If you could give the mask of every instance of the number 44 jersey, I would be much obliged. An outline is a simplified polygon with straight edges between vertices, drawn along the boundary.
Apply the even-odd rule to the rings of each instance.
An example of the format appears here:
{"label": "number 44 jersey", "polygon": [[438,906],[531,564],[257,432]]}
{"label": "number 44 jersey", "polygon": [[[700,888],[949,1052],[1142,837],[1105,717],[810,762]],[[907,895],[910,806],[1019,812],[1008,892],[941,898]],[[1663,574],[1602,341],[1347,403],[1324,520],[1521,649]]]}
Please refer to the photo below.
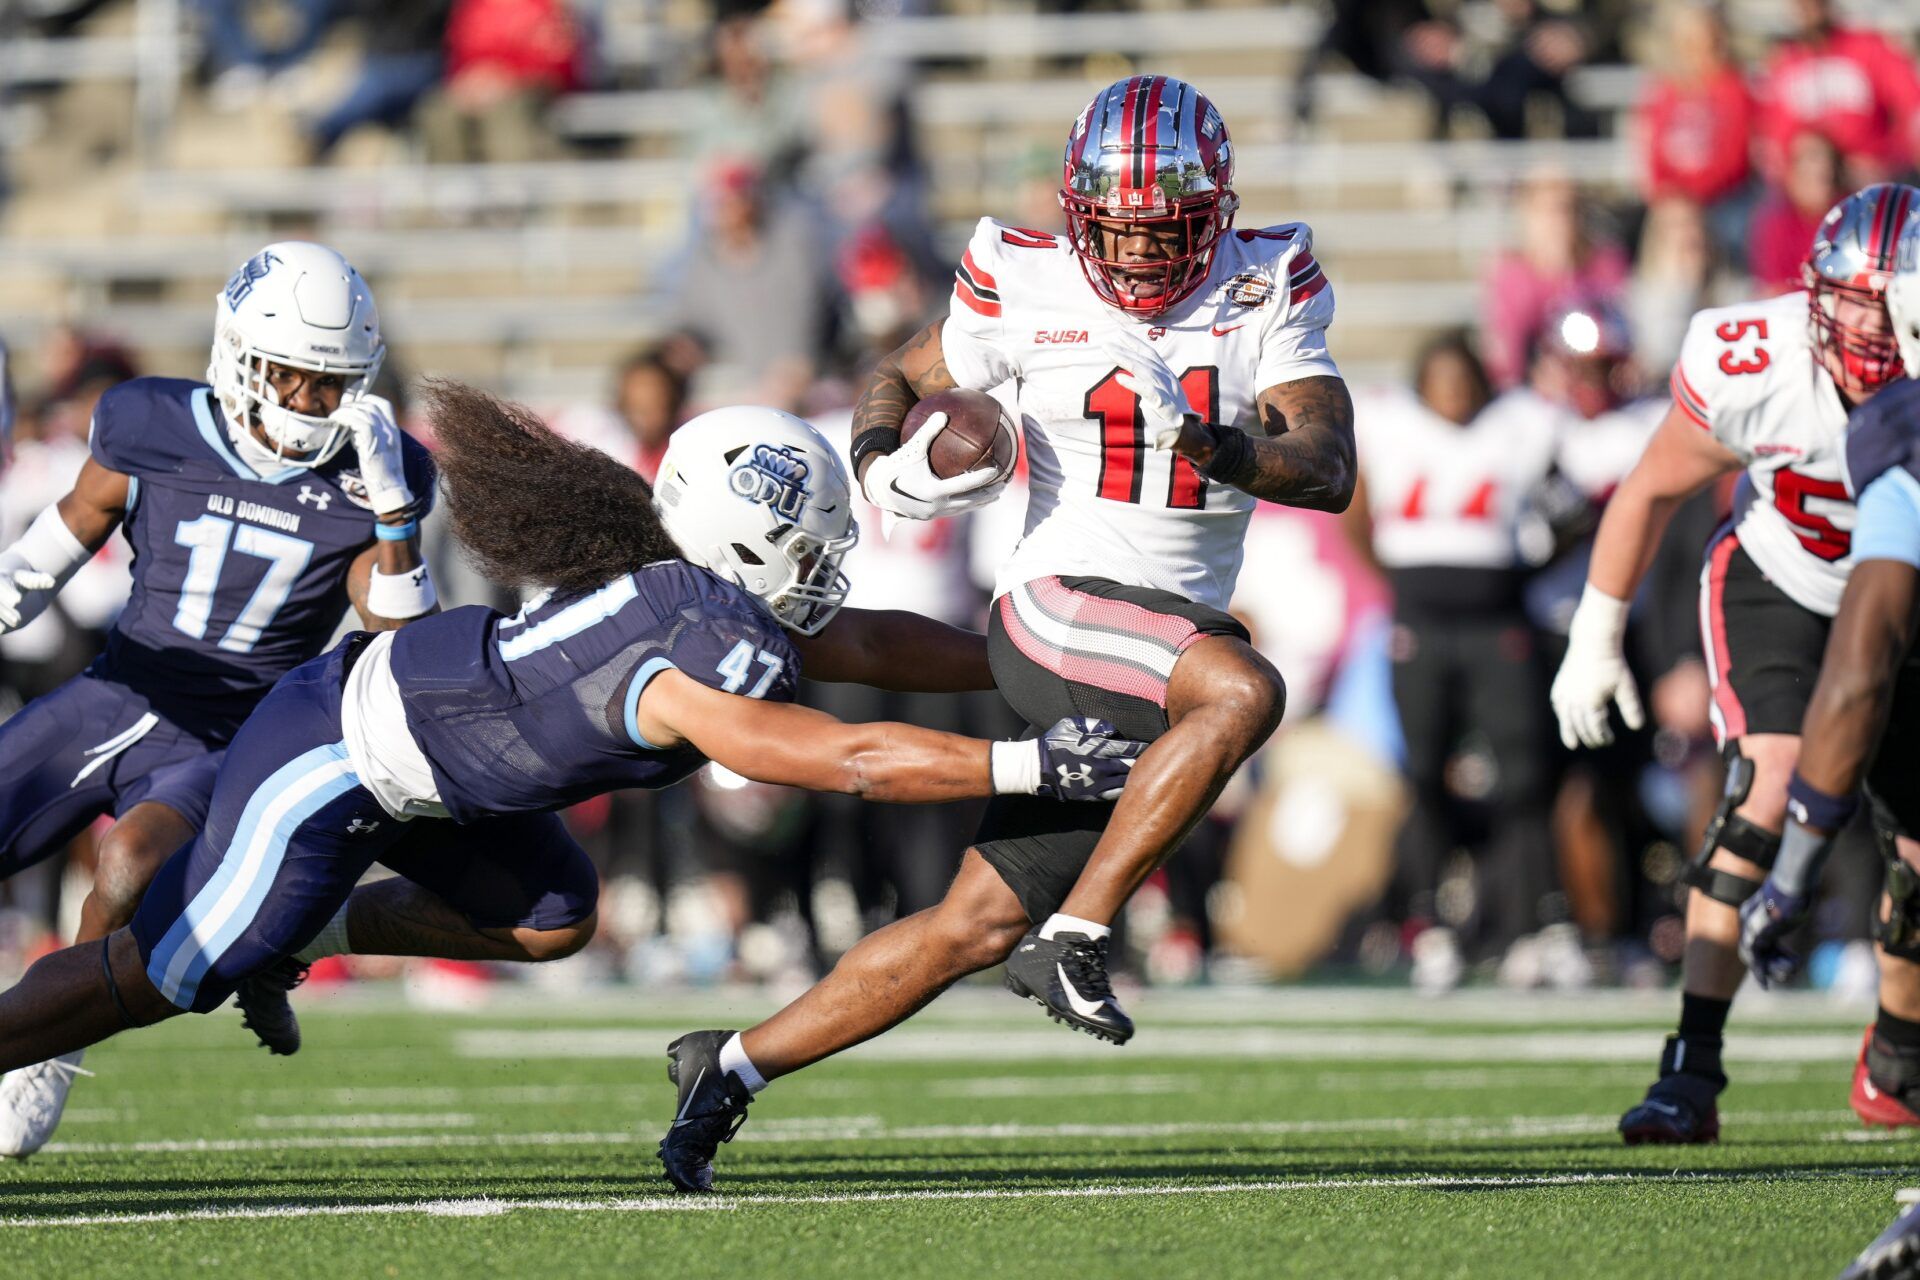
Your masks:
{"label": "number 44 jersey", "polygon": [[[218,746],[225,743],[278,678],[322,651],[348,609],[347,572],[352,561],[374,541],[374,518],[350,447],[319,468],[257,471],[234,447],[218,404],[204,383],[143,377],[112,388],[98,401],[89,443],[95,461],[131,479],[123,532],[134,552],[132,593],[90,674],[131,686],[177,726]],[[403,435],[407,479],[415,496],[430,502],[435,477],[427,451]]]}
{"label": "number 44 jersey", "polygon": [[1672,379],[1673,399],[1683,414],[1745,463],[1731,515],[1740,544],[1766,576],[1798,604],[1824,617],[1835,615],[1852,565],[1851,538],[1856,512],[1845,483],[1843,454],[1848,412],[1809,337],[1807,294],[1795,291],[1772,299],[1701,311],[1691,320]]}
{"label": "number 44 jersey", "polygon": [[951,374],[961,386],[985,390],[1014,382],[1030,472],[1031,494],[1022,542],[1000,574],[996,594],[1047,575],[1083,575],[1170,591],[1215,608],[1226,609],[1242,559],[1244,534],[1256,499],[1229,486],[1208,482],[1185,458],[1151,447],[1134,394],[1119,382],[1102,339],[1125,329],[1146,338],[1180,379],[1195,414],[1260,435],[1254,398],[1269,386],[1317,375],[1338,376],[1323,334],[1333,315],[1333,293],[1311,252],[1311,231],[1303,224],[1227,232],[1219,242],[1207,281],[1192,296],[1161,315],[1137,320],[1103,304],[1088,285],[1071,247],[1062,238],[981,220],[960,265],[941,345]]}

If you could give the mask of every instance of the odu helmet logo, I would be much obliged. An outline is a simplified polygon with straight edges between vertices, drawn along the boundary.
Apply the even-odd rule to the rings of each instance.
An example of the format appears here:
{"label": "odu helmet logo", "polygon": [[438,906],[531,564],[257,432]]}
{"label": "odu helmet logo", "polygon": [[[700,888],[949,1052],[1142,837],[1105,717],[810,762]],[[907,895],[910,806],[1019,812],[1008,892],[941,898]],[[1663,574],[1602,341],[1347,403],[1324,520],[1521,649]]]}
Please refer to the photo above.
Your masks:
{"label": "odu helmet logo", "polygon": [[268,251],[263,251],[251,258],[234,273],[225,287],[224,296],[230,308],[237,308],[251,292],[256,282],[266,277],[274,266],[280,263],[278,256]]}
{"label": "odu helmet logo", "polygon": [[797,520],[804,508],[808,492],[806,486],[811,464],[789,447],[776,447],[763,444],[754,446],[750,457],[733,468],[728,482],[735,493],[748,501],[766,504],[781,516],[789,520]]}

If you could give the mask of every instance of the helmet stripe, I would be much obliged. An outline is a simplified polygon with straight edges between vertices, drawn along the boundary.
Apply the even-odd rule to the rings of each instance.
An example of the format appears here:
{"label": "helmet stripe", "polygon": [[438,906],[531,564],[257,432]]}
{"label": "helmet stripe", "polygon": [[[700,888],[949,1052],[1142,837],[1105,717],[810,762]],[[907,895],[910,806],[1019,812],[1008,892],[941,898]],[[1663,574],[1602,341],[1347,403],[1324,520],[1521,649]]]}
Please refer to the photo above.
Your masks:
{"label": "helmet stripe", "polygon": [[1159,110],[1164,88],[1167,82],[1164,77],[1154,76],[1149,79],[1143,110],[1144,131],[1136,165],[1141,174],[1136,180],[1136,186],[1144,186],[1150,181],[1157,166],[1152,154],[1158,145],[1158,126]]}

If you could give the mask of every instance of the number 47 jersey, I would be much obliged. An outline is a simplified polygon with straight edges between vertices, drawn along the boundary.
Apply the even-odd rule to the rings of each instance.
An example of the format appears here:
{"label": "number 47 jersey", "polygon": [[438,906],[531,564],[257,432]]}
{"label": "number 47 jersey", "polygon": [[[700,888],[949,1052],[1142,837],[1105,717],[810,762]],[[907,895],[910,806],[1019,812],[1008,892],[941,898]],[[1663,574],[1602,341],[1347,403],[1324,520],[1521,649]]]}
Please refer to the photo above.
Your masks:
{"label": "number 47 jersey", "polygon": [[1672,379],[1673,399],[1683,414],[1744,462],[1731,517],[1739,543],[1768,578],[1798,604],[1827,618],[1836,614],[1850,568],[1855,509],[1845,484],[1843,443],[1849,414],[1809,337],[1807,294],[1795,292],[1767,300],[1702,311],[1691,320]]}
{"label": "number 47 jersey", "polygon": [[1316,375],[1338,376],[1323,334],[1333,315],[1333,293],[1311,252],[1311,231],[1303,224],[1230,232],[1220,240],[1206,283],[1184,302],[1151,319],[1131,318],[1102,303],[1087,283],[1071,247],[1060,237],[981,220],[960,265],[941,343],[950,373],[961,386],[984,390],[1014,382],[1029,464],[1031,495],[1022,542],[1000,573],[996,594],[1048,575],[1090,576],[1167,591],[1225,610],[1242,560],[1245,529],[1256,500],[1238,489],[1205,480],[1185,458],[1151,447],[1135,395],[1119,382],[1102,338],[1127,329],[1149,340],[1181,381],[1193,410],[1207,420],[1261,434],[1254,399],[1266,387]]}
{"label": "number 47 jersey", "polygon": [[[132,593],[90,674],[132,687],[178,727],[215,745],[224,745],[278,678],[323,650],[348,608],[347,571],[353,560],[374,541],[374,520],[351,448],[320,467],[258,472],[233,446],[219,405],[204,383],[144,377],[114,387],[101,398],[95,412],[89,448],[96,462],[131,478],[123,531],[134,552]],[[406,475],[414,495],[430,501],[435,475],[425,448],[403,435]]]}

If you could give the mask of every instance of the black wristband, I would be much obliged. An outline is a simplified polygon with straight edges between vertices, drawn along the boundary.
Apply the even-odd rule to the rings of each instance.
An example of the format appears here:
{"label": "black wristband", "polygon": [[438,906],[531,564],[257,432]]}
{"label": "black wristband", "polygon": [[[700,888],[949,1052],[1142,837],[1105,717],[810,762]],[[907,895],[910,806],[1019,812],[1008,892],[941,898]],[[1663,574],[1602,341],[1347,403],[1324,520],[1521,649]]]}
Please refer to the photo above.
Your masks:
{"label": "black wristband", "polygon": [[863,459],[870,454],[887,454],[899,449],[901,441],[901,433],[897,428],[873,427],[862,432],[851,442],[850,453],[854,478],[857,482]]}
{"label": "black wristband", "polygon": [[1254,447],[1246,433],[1236,428],[1203,422],[1203,425],[1212,434],[1213,448],[1210,460],[1198,469],[1206,478],[1238,487],[1253,478],[1255,472]]}

